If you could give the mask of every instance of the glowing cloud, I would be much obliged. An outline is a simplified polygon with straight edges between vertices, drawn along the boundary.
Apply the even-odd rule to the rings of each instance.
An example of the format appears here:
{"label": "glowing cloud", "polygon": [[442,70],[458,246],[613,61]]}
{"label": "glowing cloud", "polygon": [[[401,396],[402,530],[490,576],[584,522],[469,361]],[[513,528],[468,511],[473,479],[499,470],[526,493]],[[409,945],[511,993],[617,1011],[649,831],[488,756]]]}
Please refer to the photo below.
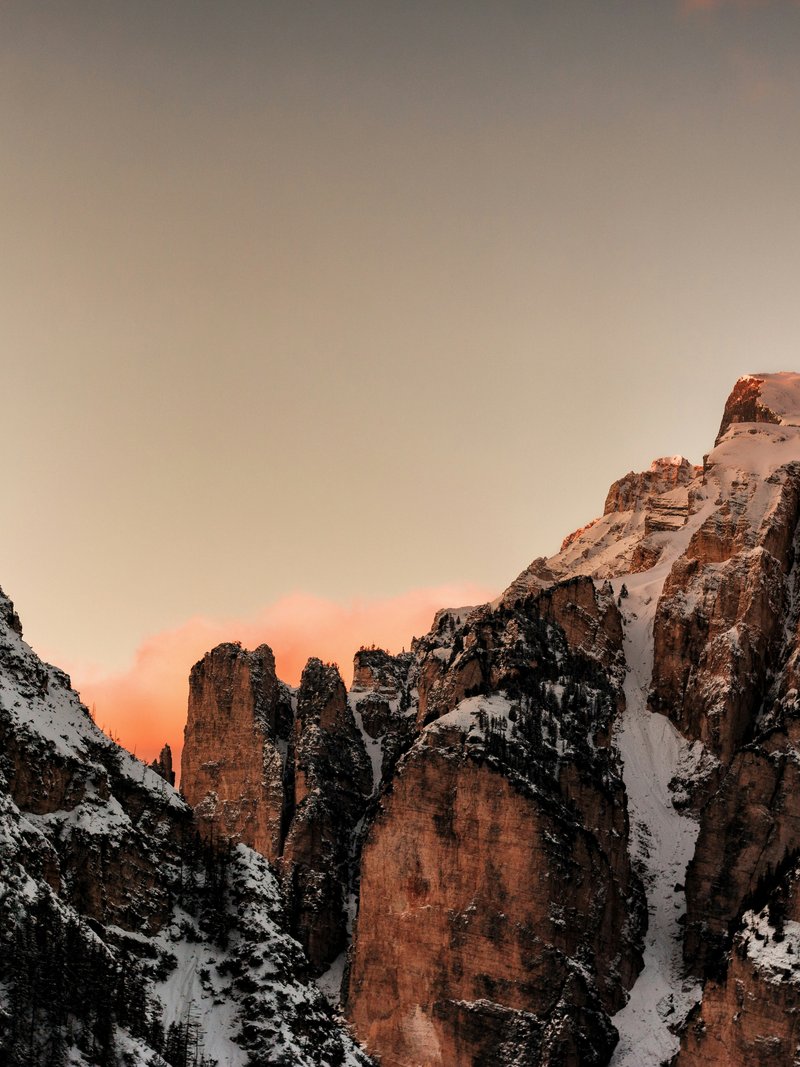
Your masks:
{"label": "glowing cloud", "polygon": [[249,618],[215,620],[195,617],[179,627],[147,638],[137,650],[131,667],[115,674],[73,665],[71,671],[73,684],[86,704],[94,710],[98,724],[141,758],[151,760],[166,741],[171,745],[176,762],[180,754],[187,707],[188,677],[192,665],[208,650],[222,641],[240,641],[248,649],[265,642],[274,650],[279,677],[295,685],[309,656],[338,663],[346,684],[351,682],[353,653],[363,644],[375,644],[395,652],[408,648],[412,637],[428,631],[434,614],[441,607],[483,603],[497,592],[470,583],[414,590],[397,597],[379,600],[357,600],[344,604],[303,594],[286,596]]}

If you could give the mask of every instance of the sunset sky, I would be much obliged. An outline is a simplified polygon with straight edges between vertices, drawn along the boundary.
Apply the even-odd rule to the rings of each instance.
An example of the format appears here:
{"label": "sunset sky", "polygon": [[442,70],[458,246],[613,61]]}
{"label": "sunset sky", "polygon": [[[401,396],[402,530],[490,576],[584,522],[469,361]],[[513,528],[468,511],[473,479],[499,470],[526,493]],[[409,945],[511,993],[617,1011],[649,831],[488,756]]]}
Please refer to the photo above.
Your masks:
{"label": "sunset sky", "polygon": [[294,682],[308,654],[338,659],[347,678],[352,650],[363,642],[402,647],[443,602],[479,600],[500,591],[534,556],[554,552],[565,534],[600,513],[609,482],[658,455],[682,452],[697,462],[713,442],[725,397],[737,376],[752,370],[800,369],[800,5],[792,0],[564,0],[552,3],[454,0],[234,0],[5,0],[0,7],[0,312],[4,451],[0,578],[38,652],[67,669],[99,718],[142,755],[181,737],[190,664],[219,639],[272,643],[283,675]]}

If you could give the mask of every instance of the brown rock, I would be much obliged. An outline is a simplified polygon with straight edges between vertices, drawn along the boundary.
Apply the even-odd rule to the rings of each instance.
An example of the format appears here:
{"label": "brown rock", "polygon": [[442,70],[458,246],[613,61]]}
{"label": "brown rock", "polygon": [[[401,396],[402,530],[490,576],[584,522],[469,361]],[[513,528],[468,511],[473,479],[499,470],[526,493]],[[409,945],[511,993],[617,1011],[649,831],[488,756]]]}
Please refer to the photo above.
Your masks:
{"label": "brown rock", "polygon": [[286,755],[291,731],[292,713],[288,694],[276,677],[273,652],[264,644],[251,653],[234,643],[218,645],[192,668],[187,722],[181,765],[181,789],[195,813],[200,831],[206,836],[243,842],[275,861],[281,853],[286,813],[284,779],[287,769]]}
{"label": "brown rock", "polygon": [[[473,610],[464,620],[440,613],[430,634],[414,644],[419,664],[420,701],[429,723],[382,793],[363,847],[358,918],[346,1007],[360,1037],[385,1065],[460,1065],[511,1062],[586,1064],[606,1063],[615,1039],[607,1016],[621,1004],[639,966],[638,940],[643,919],[641,890],[630,868],[624,790],[609,742],[611,722],[620,701],[622,632],[619,614],[609,588],[598,592],[590,578],[579,578],[519,599]],[[563,688],[559,678],[583,678],[583,685]],[[494,719],[496,707],[508,709],[508,719]],[[477,701],[453,711],[469,695]]]}
{"label": "brown rock", "polygon": [[[383,1067],[426,1067],[511,1062],[512,1055],[524,1054],[528,1063],[605,1064],[615,1041],[605,1012],[622,1006],[624,983],[631,984],[637,967],[623,928],[630,913],[626,893],[630,887],[626,848],[616,848],[616,871],[594,837],[563,817],[561,811],[516,787],[497,770],[471,757],[460,734],[440,732],[436,723],[403,761],[367,837],[362,859],[360,906],[349,985],[348,1015],[368,1050],[379,1055]],[[590,985],[572,961],[579,956],[596,979]]]}
{"label": "brown rock", "polygon": [[694,857],[688,868],[686,886],[687,914],[685,955],[690,968],[699,974],[727,947],[728,933],[748,896],[754,892],[759,882],[782,862],[787,854],[800,848],[800,769],[796,757],[800,744],[800,720],[789,723],[785,732],[775,731],[737,753],[719,789],[703,810],[700,831]]}
{"label": "brown rock", "polygon": [[800,941],[797,934],[800,909],[796,868],[794,873],[777,884],[770,893],[767,905],[757,912],[749,911],[733,941],[733,950],[722,975],[706,983],[701,1002],[688,1021],[673,1067],[795,1067],[800,1043]]}

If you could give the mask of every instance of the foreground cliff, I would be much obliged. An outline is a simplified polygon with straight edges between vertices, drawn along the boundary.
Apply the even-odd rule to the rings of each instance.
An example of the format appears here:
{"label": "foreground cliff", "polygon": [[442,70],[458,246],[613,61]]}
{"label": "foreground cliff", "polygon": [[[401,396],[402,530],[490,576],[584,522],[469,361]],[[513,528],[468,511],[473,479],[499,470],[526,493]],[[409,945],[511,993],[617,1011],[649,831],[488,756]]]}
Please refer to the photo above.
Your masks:
{"label": "foreground cliff", "polygon": [[[447,623],[414,647],[420,666],[420,715],[430,720],[399,764],[374,813],[361,853],[359,909],[347,994],[347,1012],[366,1045],[385,1065],[511,1062],[605,1064],[616,1041],[608,1016],[622,1005],[639,967],[644,900],[630,864],[623,786],[610,734],[620,700],[621,658],[612,648],[622,636],[618,612],[609,590],[599,594],[588,579],[569,582],[506,607],[474,610],[449,644]],[[579,636],[596,633],[588,653]],[[599,631],[610,638],[606,647],[596,638]]]}

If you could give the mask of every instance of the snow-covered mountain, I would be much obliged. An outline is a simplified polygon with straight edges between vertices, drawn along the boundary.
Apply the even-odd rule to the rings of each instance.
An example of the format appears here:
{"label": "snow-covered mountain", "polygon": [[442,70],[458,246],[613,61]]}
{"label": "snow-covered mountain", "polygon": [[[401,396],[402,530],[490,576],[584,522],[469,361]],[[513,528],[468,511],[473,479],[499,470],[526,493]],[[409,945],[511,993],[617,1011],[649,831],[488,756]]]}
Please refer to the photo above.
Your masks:
{"label": "snow-covered mountain", "polygon": [[[609,491],[603,515],[567,537],[555,557],[534,560],[493,604],[440,611],[430,631],[400,657],[375,648],[358,651],[349,695],[336,668],[311,659],[297,692],[278,681],[270,649],[220,645],[192,669],[182,784],[188,805],[162,780],[97,732],[60,673],[41,665],[22,643],[11,607],[4,601],[1,725],[6,786],[0,791],[1,929],[7,951],[0,972],[6,1047],[32,1048],[43,1064],[52,1041],[70,1044],[73,1062],[153,1062],[177,1062],[187,1031],[216,1063],[367,1063],[320,990],[382,1067],[756,1065],[795,1065],[800,1036],[800,375],[762,374],[740,378],[728,400],[715,446],[698,467],[676,455],[624,476]],[[44,1009],[52,974],[29,981],[29,959],[63,958],[67,938],[81,946],[79,960],[107,959],[106,1007]],[[97,1059],[109,1013],[117,1058]]]}

